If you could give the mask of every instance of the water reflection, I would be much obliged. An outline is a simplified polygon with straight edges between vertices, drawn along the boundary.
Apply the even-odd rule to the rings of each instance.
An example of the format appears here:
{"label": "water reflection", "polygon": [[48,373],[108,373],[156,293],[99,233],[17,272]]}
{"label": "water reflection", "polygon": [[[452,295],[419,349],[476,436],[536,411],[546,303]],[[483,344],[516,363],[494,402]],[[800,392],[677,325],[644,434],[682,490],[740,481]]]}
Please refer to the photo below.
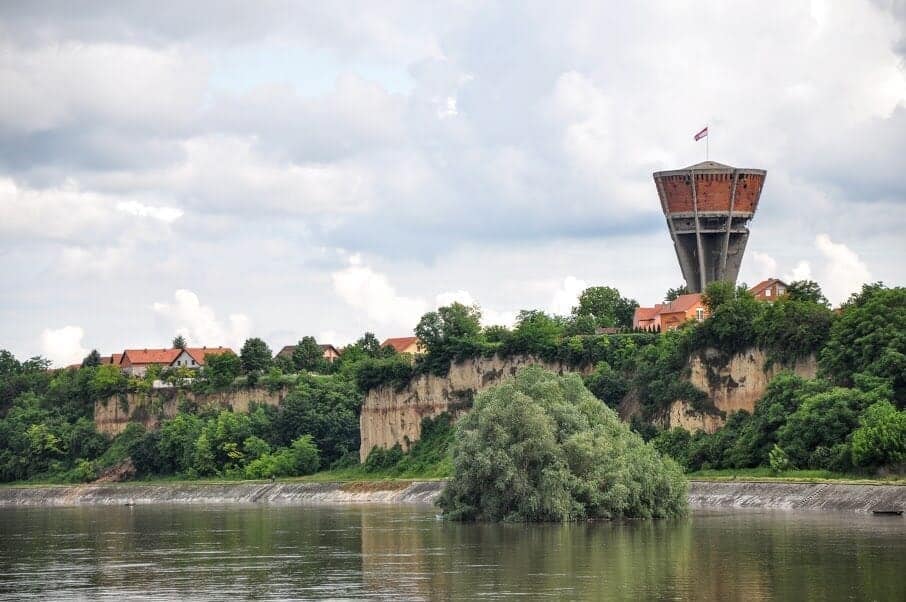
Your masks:
{"label": "water reflection", "polygon": [[818,514],[754,513],[699,514],[680,521],[547,525],[462,525],[436,520],[433,508],[363,507],[214,507],[157,506],[124,508],[10,509],[0,510],[0,599],[84,597],[248,599],[301,599],[322,598],[465,599],[526,595],[573,599],[625,599],[656,598],[721,600],[736,599],[902,599],[906,590],[905,519]]}

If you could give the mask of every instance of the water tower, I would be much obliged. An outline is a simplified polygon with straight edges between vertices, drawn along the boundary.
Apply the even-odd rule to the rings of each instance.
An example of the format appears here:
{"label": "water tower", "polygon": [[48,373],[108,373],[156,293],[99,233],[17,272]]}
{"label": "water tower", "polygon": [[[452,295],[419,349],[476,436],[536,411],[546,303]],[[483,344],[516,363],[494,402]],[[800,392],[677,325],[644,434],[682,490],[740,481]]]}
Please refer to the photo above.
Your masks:
{"label": "water tower", "polygon": [[748,223],[756,211],[766,175],[766,170],[736,168],[711,161],[706,161],[684,169],[656,172],[653,176],[687,288],[691,292],[702,292],[707,284],[717,279],[735,283],[749,235]]}

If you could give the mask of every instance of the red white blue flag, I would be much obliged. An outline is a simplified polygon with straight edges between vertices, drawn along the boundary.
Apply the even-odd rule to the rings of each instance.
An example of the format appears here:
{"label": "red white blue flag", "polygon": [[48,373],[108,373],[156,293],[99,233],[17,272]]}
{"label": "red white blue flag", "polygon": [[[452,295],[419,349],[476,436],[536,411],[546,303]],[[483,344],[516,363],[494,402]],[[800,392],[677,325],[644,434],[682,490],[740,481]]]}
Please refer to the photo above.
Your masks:
{"label": "red white blue flag", "polygon": [[708,128],[707,126],[701,130],[697,133],[695,134],[694,139],[695,141],[699,141],[699,140],[708,136]]}

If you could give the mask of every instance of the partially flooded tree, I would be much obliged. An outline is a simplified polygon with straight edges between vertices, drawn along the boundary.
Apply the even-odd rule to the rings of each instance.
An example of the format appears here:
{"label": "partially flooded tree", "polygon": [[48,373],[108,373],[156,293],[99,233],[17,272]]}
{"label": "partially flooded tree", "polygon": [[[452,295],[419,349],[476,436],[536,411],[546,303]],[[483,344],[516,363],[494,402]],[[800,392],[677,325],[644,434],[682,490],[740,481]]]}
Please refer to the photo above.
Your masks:
{"label": "partially flooded tree", "polygon": [[535,366],[519,371],[514,380],[485,391],[476,398],[473,410],[458,423],[453,448],[454,474],[438,502],[447,517],[454,520],[565,521],[587,518],[644,518],[676,516],[685,512],[687,486],[680,467],[672,460],[664,457],[621,422],[615,412],[601,403],[587,389],[578,375],[557,376]]}

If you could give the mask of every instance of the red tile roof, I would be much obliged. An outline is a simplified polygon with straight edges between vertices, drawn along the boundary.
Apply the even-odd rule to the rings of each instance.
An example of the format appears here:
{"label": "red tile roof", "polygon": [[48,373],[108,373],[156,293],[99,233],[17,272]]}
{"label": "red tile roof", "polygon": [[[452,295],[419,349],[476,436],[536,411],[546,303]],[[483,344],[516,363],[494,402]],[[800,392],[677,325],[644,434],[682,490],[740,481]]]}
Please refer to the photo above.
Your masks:
{"label": "red tile roof", "polygon": [[668,303],[659,306],[661,310],[657,313],[669,313],[682,311],[686,311],[697,305],[702,304],[702,295],[699,293],[691,293],[687,294],[681,295],[674,300]]}
{"label": "red tile roof", "polygon": [[781,284],[785,287],[788,286],[784,282],[776,278],[770,278],[760,282],[754,286],[749,289],[749,292],[754,295],[757,295],[766,289],[777,283]]}
{"label": "red tile roof", "polygon": [[170,365],[183,350],[177,349],[128,349],[123,352],[121,362],[128,362],[132,365],[148,365],[153,364]]}
{"label": "red tile roof", "polygon": [[634,318],[635,322],[653,320],[658,314],[660,312],[661,304],[659,304],[654,307],[637,307],[635,310],[635,314]]}
{"label": "red tile roof", "polygon": [[413,344],[418,342],[418,338],[414,336],[409,337],[387,338],[381,345],[381,347],[391,347],[399,353],[401,353]]}
{"label": "red tile roof", "polygon": [[[211,355],[220,355],[226,353],[231,353],[235,354],[231,348],[218,346],[219,347],[186,348],[185,351],[195,360],[198,365],[205,365],[205,357]],[[171,362],[176,360],[175,356]]]}

